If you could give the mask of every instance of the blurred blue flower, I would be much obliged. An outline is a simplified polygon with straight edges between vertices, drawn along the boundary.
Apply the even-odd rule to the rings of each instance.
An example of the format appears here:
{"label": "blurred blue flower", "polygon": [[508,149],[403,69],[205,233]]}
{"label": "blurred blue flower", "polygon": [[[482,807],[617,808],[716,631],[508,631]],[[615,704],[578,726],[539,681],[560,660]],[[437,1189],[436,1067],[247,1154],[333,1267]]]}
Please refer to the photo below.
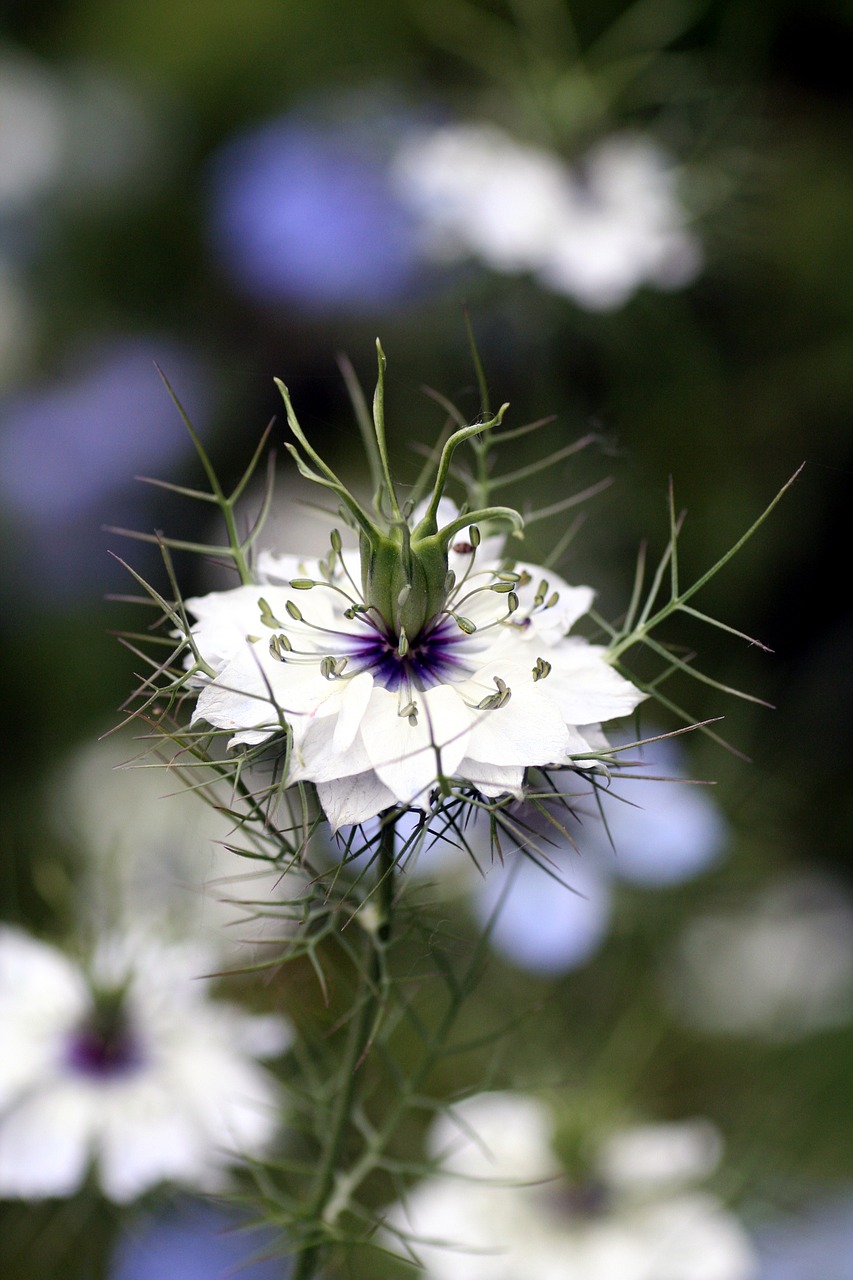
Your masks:
{"label": "blurred blue flower", "polygon": [[134,1230],[128,1229],[120,1242],[113,1261],[111,1280],[230,1280],[237,1276],[244,1280],[285,1280],[291,1270],[289,1263],[281,1259],[258,1257],[257,1261],[248,1261],[272,1243],[272,1232],[248,1230],[235,1213],[209,1204],[186,1202],[168,1211],[152,1215]]}
{"label": "blurred blue flower", "polygon": [[537,852],[505,850],[504,865],[495,862],[473,895],[474,912],[483,923],[497,912],[491,935],[492,946],[512,963],[533,972],[554,975],[583,965],[602,944],[610,922],[613,879],[654,889],[677,885],[711,868],[724,854],[727,827],[707,787],[675,781],[686,777],[677,747],[670,739],[643,748],[643,766],[636,776],[618,775],[606,791],[599,791],[606,827],[593,800],[584,806],[589,816],[578,824],[562,810],[554,814],[576,843],[573,848],[552,825],[534,815],[530,823],[538,832]]}
{"label": "blurred blue flower", "polygon": [[[151,522],[144,514],[153,492],[134,482],[134,474],[153,474],[171,467],[192,446],[154,364],[160,364],[202,433],[211,398],[200,362],[184,347],[169,339],[117,337],[88,354],[69,377],[13,396],[0,405],[0,517],[26,541],[27,566],[21,582],[38,580],[38,589],[73,595],[83,583],[97,583],[102,591],[107,558],[102,524],[134,525],[141,516],[143,529]],[[5,572],[16,571],[10,562]]]}
{"label": "blurred blue flower", "polygon": [[231,139],[213,156],[210,172],[209,211],[210,240],[217,259],[241,291],[257,301],[271,303],[292,301],[316,311],[335,309],[366,313],[401,301],[416,288],[419,269],[415,220],[393,195],[381,136],[392,124],[373,130],[366,127],[364,117],[355,112],[349,119],[330,124],[315,122],[299,115],[285,116]]}
{"label": "blurred blue flower", "polygon": [[756,1234],[760,1265],[756,1280],[853,1280],[853,1194],[848,1193],[842,1197],[816,1206],[798,1218],[793,1218],[765,1228]]}

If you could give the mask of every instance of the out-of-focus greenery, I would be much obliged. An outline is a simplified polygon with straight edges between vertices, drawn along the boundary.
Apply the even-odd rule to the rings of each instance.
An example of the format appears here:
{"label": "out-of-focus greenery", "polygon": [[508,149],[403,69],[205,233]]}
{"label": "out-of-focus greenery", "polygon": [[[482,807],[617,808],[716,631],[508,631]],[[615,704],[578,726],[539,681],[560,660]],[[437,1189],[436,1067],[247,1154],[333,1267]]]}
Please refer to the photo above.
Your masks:
{"label": "out-of-focus greenery", "polygon": [[[480,408],[462,316],[467,305],[495,402],[510,400],[513,425],[556,414],[541,436],[544,449],[594,430],[600,444],[545,476],[535,498],[546,503],[611,474],[615,483],[592,501],[560,567],[567,579],[599,587],[599,611],[614,618],[627,605],[639,541],[659,552],[667,540],[667,481],[688,513],[680,545],[686,578],[700,572],[732,544],[803,460],[806,469],[774,517],[701,599],[704,608],[773,648],[772,657],[720,632],[685,630],[671,638],[700,650],[702,669],[777,706],[771,711],[697,685],[677,690],[697,719],[725,714],[722,731],[751,764],[696,736],[689,745],[694,774],[718,780],[716,795],[734,834],[725,866],[677,894],[625,893],[611,942],[591,967],[552,984],[496,966],[476,997],[475,1020],[493,1027],[505,1008],[537,1006],[536,1025],[504,1049],[518,1078],[581,1087],[593,1061],[635,1062],[636,1079],[615,1081],[642,1110],[714,1116],[726,1134],[735,1186],[756,1213],[853,1173],[848,1144],[853,1030],[824,1031],[787,1046],[703,1037],[678,1027],[661,1006],[656,974],[682,922],[710,903],[733,904],[788,868],[829,871],[849,886],[853,875],[853,790],[850,786],[853,633],[846,553],[853,457],[853,109],[848,72],[853,48],[853,8],[848,0],[711,0],[701,3],[571,0],[576,51],[602,60],[610,44],[624,53],[592,88],[565,75],[567,0],[367,0],[351,5],[313,0],[8,0],[0,24],[0,82],[8,59],[22,62],[64,94],[93,76],[112,85],[144,123],[138,158],[116,182],[58,182],[0,218],[0,256],[25,291],[31,322],[25,353],[2,374],[0,438],[16,400],[73,373],[93,342],[152,331],[196,353],[208,391],[186,410],[203,415],[207,445],[225,481],[237,477],[278,404],[272,376],[285,378],[315,443],[340,468],[357,466],[357,439],[335,357],[343,350],[370,384],[377,333],[388,355],[389,435],[403,471],[415,472],[414,442],[433,440],[444,419],[424,382],[473,415]],[[238,293],[211,248],[205,227],[211,159],[231,136],[284,113],[380,99],[397,111],[479,117],[561,150],[613,128],[650,127],[702,173],[696,216],[707,264],[696,282],[679,293],[641,292],[615,312],[591,313],[525,279],[471,271],[441,279],[406,301],[359,310],[252,301]],[[1,510],[0,655],[5,763],[0,779],[0,896],[3,917],[49,933],[66,931],[68,852],[45,822],[43,787],[67,752],[110,728],[131,685],[134,661],[110,633],[139,624],[132,606],[102,596],[131,589],[107,550],[139,563],[146,549],[98,530],[101,523],[196,534],[195,511],[156,489],[132,488],[129,474],[70,526],[42,511],[28,524]],[[181,483],[198,478],[188,453],[175,462],[133,460],[133,469]],[[46,570],[52,538],[83,572],[60,591]],[[480,1080],[489,1062],[466,1059],[434,1086],[449,1093]],[[83,131],[95,158],[110,147],[110,112]],[[565,516],[536,529],[543,558],[565,529]],[[203,581],[195,561],[182,566],[186,594]],[[77,556],[67,545],[91,516]]]}

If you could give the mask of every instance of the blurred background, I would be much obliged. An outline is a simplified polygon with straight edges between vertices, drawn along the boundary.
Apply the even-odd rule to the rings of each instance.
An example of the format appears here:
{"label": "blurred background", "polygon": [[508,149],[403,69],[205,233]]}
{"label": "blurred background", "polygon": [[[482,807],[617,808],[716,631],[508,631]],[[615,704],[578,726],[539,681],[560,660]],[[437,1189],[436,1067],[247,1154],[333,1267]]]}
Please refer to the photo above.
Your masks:
{"label": "blurred background", "polygon": [[[770,520],[696,603],[772,649],[771,655],[719,631],[676,626],[669,638],[696,650],[702,671],[775,705],[774,711],[697,684],[672,691],[697,719],[725,715],[720,732],[750,763],[696,734],[683,741],[677,769],[711,781],[718,834],[670,883],[654,871],[613,883],[607,940],[551,963],[506,951],[479,999],[487,1023],[497,996],[527,1006],[532,983],[544,1003],[538,1039],[510,1049],[508,1075],[587,1074],[605,1042],[632,1062],[631,1103],[652,1116],[709,1115],[726,1136],[732,1200],[764,1247],[761,1277],[811,1280],[828,1232],[853,1241],[853,1095],[852,790],[849,784],[853,642],[847,560],[853,405],[853,8],[848,0],[366,0],[346,6],[325,0],[5,0],[0,28],[0,616],[4,765],[0,778],[2,919],[55,940],[74,936],[76,879],[86,840],[55,807],[63,770],[117,722],[138,665],[114,634],[140,628],[138,609],[117,598],[136,589],[115,555],[166,587],[156,552],[108,527],[207,539],[206,510],[135,477],[199,484],[201,469],[155,366],[162,368],[227,484],[237,481],[269,419],[278,453],[285,434],[273,376],[287,381],[303,426],[337,469],[360,475],[358,440],[337,359],[343,352],[370,389],[378,335],[386,350],[388,427],[400,474],[411,476],[445,420],[427,385],[472,417],[481,407],[464,328],[467,308],[495,404],[509,400],[511,426],[555,415],[530,444],[526,460],[592,432],[593,445],[505,495],[523,508],[544,507],[609,477],[568,540],[576,509],[533,524],[528,558],[541,558],[564,538],[561,574],[597,587],[600,613],[615,620],[627,606],[640,541],[658,555],[666,544],[668,478],[687,517],[680,543],[685,582],[726,552],[803,461],[805,470]],[[35,1275],[25,1206],[10,1203],[16,1250],[9,1275]],[[203,562],[189,557],[179,568],[186,595],[210,583]],[[284,504],[272,516],[281,550],[299,521]],[[449,1092],[477,1081],[478,1066],[438,1086]],[[730,964],[714,989],[713,963],[724,951]],[[673,818],[689,844],[692,817]],[[282,499],[293,479],[280,461]]]}

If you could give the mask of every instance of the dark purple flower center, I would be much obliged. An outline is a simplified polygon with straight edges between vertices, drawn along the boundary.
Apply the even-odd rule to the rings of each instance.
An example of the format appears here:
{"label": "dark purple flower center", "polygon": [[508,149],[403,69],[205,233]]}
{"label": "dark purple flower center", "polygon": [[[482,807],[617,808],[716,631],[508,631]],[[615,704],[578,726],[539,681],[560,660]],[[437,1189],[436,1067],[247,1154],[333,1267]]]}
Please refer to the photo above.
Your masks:
{"label": "dark purple flower center", "polygon": [[398,636],[379,630],[372,631],[348,644],[348,672],[354,674],[364,670],[370,670],[376,684],[395,692],[402,687],[424,690],[446,681],[459,680],[468,670],[458,648],[468,637],[463,634],[452,617],[443,614],[437,621],[427,625],[401,654]]}
{"label": "dark purple flower center", "polygon": [[103,1011],[96,1010],[89,1019],[73,1031],[66,1046],[65,1057],[66,1064],[73,1072],[86,1076],[102,1079],[125,1075],[137,1070],[144,1060],[139,1042],[131,1030],[121,1008]]}

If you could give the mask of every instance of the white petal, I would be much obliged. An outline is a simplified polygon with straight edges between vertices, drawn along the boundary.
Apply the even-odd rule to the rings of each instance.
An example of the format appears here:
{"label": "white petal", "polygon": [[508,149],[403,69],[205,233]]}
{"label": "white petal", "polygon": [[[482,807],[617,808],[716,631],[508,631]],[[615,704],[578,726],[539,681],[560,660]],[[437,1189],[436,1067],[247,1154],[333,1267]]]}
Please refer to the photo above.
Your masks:
{"label": "white petal", "polygon": [[[519,606],[512,618],[513,625],[523,627],[528,637],[535,637],[547,644],[555,644],[567,634],[578,620],[590,610],[595,594],[592,588],[585,586],[572,587],[561,577],[549,569],[517,560],[512,568],[530,580],[517,585],[515,589],[519,600]],[[543,581],[547,584],[545,594],[546,600],[557,594],[557,603],[548,608],[536,607],[535,599]]]}
{"label": "white petal", "polygon": [[0,1119],[0,1197],[36,1199],[73,1194],[82,1183],[92,1152],[92,1135],[98,1123],[98,1097],[84,1086],[59,1080],[35,1091]]}
{"label": "white petal", "polygon": [[371,770],[360,774],[317,784],[318,799],[334,833],[343,826],[358,825],[379,814],[395,804],[395,796]]}
{"label": "white petal", "polygon": [[342,683],[344,685],[339,709],[336,718],[333,739],[333,750],[337,753],[348,751],[352,745],[371,697],[373,686],[373,677],[369,672],[365,671]]}
{"label": "white petal", "polygon": [[467,755],[460,764],[458,771],[459,776],[476,788],[482,795],[493,798],[510,793],[520,799],[523,793],[524,765],[498,765],[473,759]]}
{"label": "white petal", "polygon": [[[212,1173],[218,1162],[211,1159],[210,1145],[194,1121],[191,1099],[173,1097],[164,1092],[162,1083],[142,1080],[138,1085],[119,1091],[104,1109],[98,1156],[99,1181],[106,1196],[117,1203],[127,1203],[163,1181],[175,1181],[203,1189],[214,1189],[219,1179]],[[208,1085],[199,1081],[198,1087],[202,1092]]]}
{"label": "white petal", "polygon": [[375,690],[361,726],[361,734],[377,776],[393,793],[397,801],[403,804],[414,804],[435,785],[440,774],[450,777],[454,775],[466,751],[471,722],[471,713],[453,686],[439,685],[416,695],[418,708],[417,723],[411,726],[408,717],[399,716],[399,695],[383,689]]}
{"label": "white petal", "polygon": [[606,660],[606,649],[601,646],[594,646],[576,639],[567,639],[548,652],[548,659],[552,664],[551,671],[543,683],[548,686],[547,691],[557,702],[567,723],[581,726],[608,721],[631,713],[647,696],[619,674]]}
{"label": "white petal", "polygon": [[532,669],[524,669],[497,662],[485,667],[464,684],[465,695],[475,704],[496,693],[495,676],[502,677],[512,695],[500,708],[472,711],[473,723],[467,753],[471,758],[492,764],[521,766],[553,763],[564,759],[567,745],[566,725],[560,710],[547,689],[540,689],[532,677]]}

